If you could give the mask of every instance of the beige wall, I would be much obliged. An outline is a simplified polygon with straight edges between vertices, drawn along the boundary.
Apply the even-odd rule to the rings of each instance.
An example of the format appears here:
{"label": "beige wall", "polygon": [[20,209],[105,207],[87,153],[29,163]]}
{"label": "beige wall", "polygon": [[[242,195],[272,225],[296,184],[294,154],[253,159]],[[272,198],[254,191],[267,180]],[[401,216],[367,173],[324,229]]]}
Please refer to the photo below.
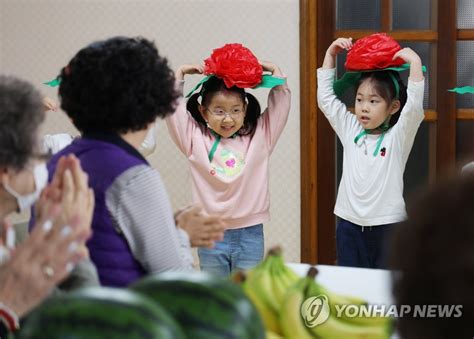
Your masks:
{"label": "beige wall", "polygon": [[[94,40],[106,38],[115,35],[142,35],[155,41],[161,54],[166,55],[173,67],[190,62],[200,62],[209,55],[212,49],[230,42],[239,42],[250,48],[260,59],[276,61],[288,76],[288,81],[293,93],[291,114],[288,123],[272,157],[270,173],[272,203],[271,207],[272,221],[265,225],[266,245],[280,244],[284,247],[287,261],[299,262],[300,254],[299,123],[299,9],[298,0],[96,0],[0,0],[0,68],[2,72],[18,75],[35,83],[45,95],[56,98],[56,90],[43,86],[42,82],[54,78],[78,49]],[[190,178],[185,159],[170,140],[161,121],[157,149],[149,160],[160,172],[166,184],[173,206],[178,207],[190,201]],[[73,134],[77,133],[64,114],[49,112],[43,133],[69,132]],[[268,90],[253,91],[264,107]],[[195,76],[185,85],[188,89],[200,79]]]}

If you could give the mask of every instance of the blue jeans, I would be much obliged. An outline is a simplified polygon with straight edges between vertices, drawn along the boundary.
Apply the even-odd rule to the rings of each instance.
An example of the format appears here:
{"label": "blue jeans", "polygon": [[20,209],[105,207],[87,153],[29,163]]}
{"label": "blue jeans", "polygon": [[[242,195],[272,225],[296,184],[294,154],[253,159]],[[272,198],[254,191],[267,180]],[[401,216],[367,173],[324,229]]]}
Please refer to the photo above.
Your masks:
{"label": "blue jeans", "polygon": [[386,268],[390,234],[392,230],[397,224],[392,224],[362,227],[340,218],[337,224],[336,235],[337,257],[337,264],[340,266],[345,266],[371,268]]}
{"label": "blue jeans", "polygon": [[259,224],[252,226],[236,229],[230,229],[225,231],[223,241],[216,242],[214,249],[200,248],[198,250],[201,270],[220,276],[225,277],[229,276],[231,272],[241,269],[247,270],[254,267],[263,259],[264,251],[264,246],[263,225]]}

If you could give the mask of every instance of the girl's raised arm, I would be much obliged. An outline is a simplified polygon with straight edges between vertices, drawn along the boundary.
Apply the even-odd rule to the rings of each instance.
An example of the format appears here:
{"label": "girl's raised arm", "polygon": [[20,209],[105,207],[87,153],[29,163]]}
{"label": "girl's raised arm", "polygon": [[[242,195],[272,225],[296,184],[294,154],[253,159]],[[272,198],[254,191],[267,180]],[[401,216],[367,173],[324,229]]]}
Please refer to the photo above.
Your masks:
{"label": "girl's raised arm", "polygon": [[346,50],[347,50],[351,49],[353,44],[352,42],[352,38],[338,38],[330,45],[326,52],[322,67],[324,69],[330,69],[335,68],[335,59],[337,55],[338,54],[345,49]]}

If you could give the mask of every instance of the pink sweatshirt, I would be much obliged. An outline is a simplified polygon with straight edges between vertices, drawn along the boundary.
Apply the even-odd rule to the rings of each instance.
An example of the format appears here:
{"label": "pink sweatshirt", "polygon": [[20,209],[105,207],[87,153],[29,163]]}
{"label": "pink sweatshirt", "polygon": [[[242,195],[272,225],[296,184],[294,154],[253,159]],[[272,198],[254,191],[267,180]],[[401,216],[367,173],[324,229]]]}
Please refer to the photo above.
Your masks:
{"label": "pink sweatshirt", "polygon": [[290,108],[291,92],[285,84],[271,89],[268,98],[268,107],[263,113],[258,122],[256,130],[253,136],[238,136],[234,138],[222,138],[214,154],[214,159],[210,163],[208,156],[216,138],[209,133],[202,131],[198,124],[186,109],[185,99],[181,99],[177,111],[166,119],[169,132],[172,139],[178,147],[188,158],[191,172],[193,201],[203,206],[204,210],[210,214],[218,213],[222,215],[228,228],[239,228],[251,226],[270,220],[269,209],[270,204],[269,187],[269,158],[286,124]]}

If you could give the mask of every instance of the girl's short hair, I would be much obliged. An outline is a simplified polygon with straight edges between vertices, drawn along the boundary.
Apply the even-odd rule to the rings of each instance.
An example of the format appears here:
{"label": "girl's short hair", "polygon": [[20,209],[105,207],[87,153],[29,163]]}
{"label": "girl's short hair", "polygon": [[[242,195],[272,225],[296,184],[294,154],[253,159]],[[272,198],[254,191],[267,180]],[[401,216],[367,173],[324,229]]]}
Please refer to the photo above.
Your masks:
{"label": "girl's short hair", "polygon": [[[362,83],[366,81],[371,81],[377,94],[379,95],[389,104],[396,99],[400,101],[400,107],[398,111],[391,116],[389,123],[390,127],[394,126],[398,120],[401,112],[406,103],[407,97],[407,88],[403,82],[400,77],[399,72],[393,71],[376,71],[372,72],[363,72],[361,77],[357,85],[356,91]],[[397,95],[396,88],[393,80],[397,81],[399,89],[398,98]]]}
{"label": "girl's short hair", "polygon": [[38,133],[39,127],[45,118],[45,114],[40,93],[29,83],[14,77],[1,75],[0,78],[0,166],[12,168],[16,170],[20,170],[24,169],[28,162],[34,155],[38,155],[40,150]]}
{"label": "girl's short hair", "polygon": [[72,120],[75,126],[82,132],[110,132],[123,133],[145,129],[152,122],[158,117],[163,117],[174,112],[179,94],[175,88],[175,78],[173,72],[168,65],[167,59],[160,56],[154,43],[143,38],[114,37],[106,40],[93,43],[82,49],[75,55],[67,66],[63,68],[60,75],[61,81],[59,92],[62,108]]}
{"label": "girl's short hair", "polygon": [[199,104],[198,99],[200,96],[201,105],[206,106],[210,103],[215,94],[222,92],[226,92],[237,93],[243,102],[247,102],[247,108],[243,126],[238,132],[239,135],[254,135],[258,120],[261,115],[261,109],[258,101],[251,93],[246,93],[244,89],[234,86],[230,88],[227,88],[223,80],[217,77],[213,76],[203,84],[200,92],[192,95],[187,102],[187,110],[191,113],[192,117],[196,120],[203,131],[207,131],[208,130],[206,121],[203,118],[199,110]]}

